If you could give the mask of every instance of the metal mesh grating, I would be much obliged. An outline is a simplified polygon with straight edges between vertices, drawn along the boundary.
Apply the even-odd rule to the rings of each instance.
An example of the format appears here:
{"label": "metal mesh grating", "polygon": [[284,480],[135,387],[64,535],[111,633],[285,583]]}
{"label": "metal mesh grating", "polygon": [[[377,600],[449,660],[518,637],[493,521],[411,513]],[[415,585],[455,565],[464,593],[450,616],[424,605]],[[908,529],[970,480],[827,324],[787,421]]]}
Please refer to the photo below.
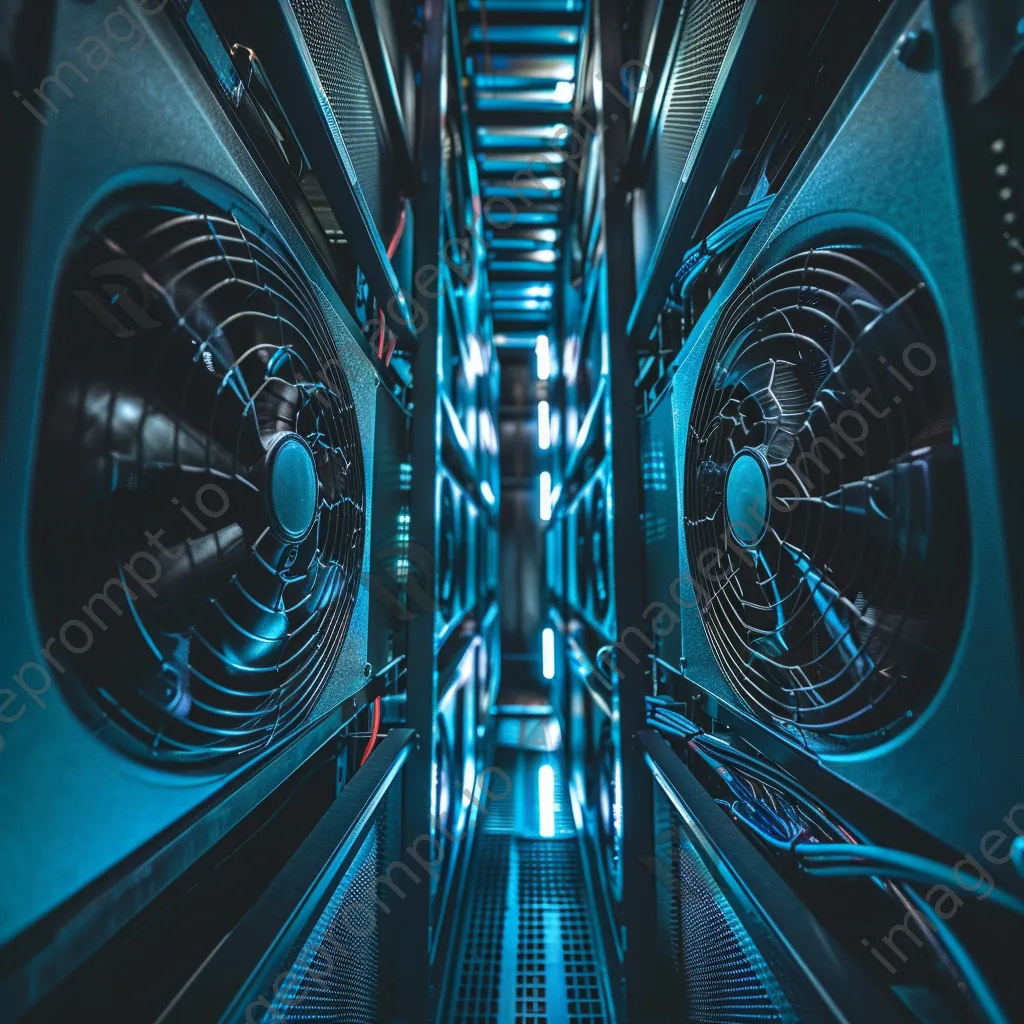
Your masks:
{"label": "metal mesh grating", "polygon": [[605,1005],[602,965],[588,913],[585,882],[578,847],[574,840],[525,840],[503,835],[480,836],[473,883],[469,893],[465,931],[454,981],[452,1024],[601,1024],[611,1020]]}
{"label": "metal mesh grating", "polygon": [[517,954],[516,1024],[559,1024],[563,1020],[579,1024],[598,1024],[607,1020],[602,993],[601,968],[596,951],[585,899],[585,886],[578,848],[574,842],[531,840],[518,842],[519,861],[518,911],[520,924]]}
{"label": "metal mesh grating", "polygon": [[381,810],[355,860],[336,890],[277,991],[267,1015],[268,1020],[293,1022],[308,1021],[331,1021],[340,1024],[374,1024],[377,1020],[379,965],[378,919],[375,881],[379,873],[387,819]]}
{"label": "metal mesh grating", "polygon": [[483,832],[493,834],[513,834],[516,829],[516,809],[515,800],[511,797],[501,801],[492,799],[482,808]]}
{"label": "metal mesh grating", "polygon": [[498,1024],[509,865],[510,840],[501,836],[481,836],[476,854],[477,859],[475,884],[472,890],[461,961],[454,996],[454,1011],[453,1024]]}
{"label": "metal mesh grating", "polygon": [[646,208],[650,240],[656,239],[667,220],[675,192],[694,144],[700,134],[709,111],[709,101],[735,31],[745,0],[692,0],[685,13],[680,41],[674,56],[659,127],[658,139],[648,173]]}
{"label": "metal mesh grating", "polygon": [[672,954],[680,976],[683,1007],[680,1019],[695,1024],[742,1024],[755,1021],[786,1021],[795,1019],[764,960],[690,842],[680,836],[676,845],[676,885],[672,901]]}
{"label": "metal mesh grating", "polygon": [[[447,986],[445,1024],[596,1024],[612,1020],[607,1003],[606,969],[591,919],[586,880],[561,758],[543,749],[546,719],[528,720],[524,732],[505,729],[507,741],[516,745],[498,747],[496,763],[512,780],[507,799],[489,800],[481,817],[481,834],[476,838],[465,898],[461,939]],[[553,768],[554,812],[542,837],[539,816],[539,780],[543,765]]]}
{"label": "metal mesh grating", "polygon": [[357,182],[361,188],[373,220],[382,236],[390,238],[398,213],[395,186],[391,177],[388,160],[384,159],[382,137],[371,81],[355,26],[345,3],[340,0],[291,0],[294,12],[355,170]]}

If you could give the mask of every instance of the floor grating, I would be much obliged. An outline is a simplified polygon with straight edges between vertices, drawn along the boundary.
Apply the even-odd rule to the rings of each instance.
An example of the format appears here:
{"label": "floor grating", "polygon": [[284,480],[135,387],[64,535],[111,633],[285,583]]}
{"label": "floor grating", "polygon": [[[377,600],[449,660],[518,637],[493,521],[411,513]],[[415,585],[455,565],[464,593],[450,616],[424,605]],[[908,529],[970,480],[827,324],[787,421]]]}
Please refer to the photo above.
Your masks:
{"label": "floor grating", "polygon": [[[607,1007],[605,968],[588,909],[586,883],[559,754],[530,748],[499,748],[497,765],[513,779],[508,799],[491,805],[475,841],[460,944],[449,981],[449,1011],[444,1024],[611,1024],[613,1018]],[[542,837],[538,828],[538,772],[543,763],[554,768],[555,804],[553,834]]]}

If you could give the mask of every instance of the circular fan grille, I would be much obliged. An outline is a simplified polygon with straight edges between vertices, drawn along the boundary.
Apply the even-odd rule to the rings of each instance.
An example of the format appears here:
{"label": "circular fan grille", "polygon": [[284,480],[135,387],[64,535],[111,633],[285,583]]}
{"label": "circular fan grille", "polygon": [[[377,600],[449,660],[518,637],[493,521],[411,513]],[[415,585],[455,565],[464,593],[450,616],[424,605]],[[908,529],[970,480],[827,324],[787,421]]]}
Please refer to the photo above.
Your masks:
{"label": "circular fan grille", "polygon": [[435,744],[434,748],[432,812],[436,821],[438,833],[450,842],[452,838],[461,834],[465,823],[468,806],[465,791],[466,754],[471,712],[466,687],[459,687],[437,714],[435,721]]}
{"label": "circular fan grille", "polygon": [[68,693],[92,721],[113,721],[133,752],[171,763],[191,763],[257,752],[290,733],[317,704],[346,637],[359,584],[365,523],[363,461],[355,409],[332,336],[313,292],[275,234],[250,226],[189,190],[179,189],[131,197],[109,208],[82,237],[64,268],[52,339],[36,485],[33,551],[37,595],[42,623],[73,639],[76,685]]}
{"label": "circular fan grille", "polygon": [[685,544],[706,631],[719,664],[733,687],[758,710],[813,737],[867,738],[907,721],[946,673],[961,625],[966,587],[964,484],[946,351],[936,311],[925,286],[891,259],[867,248],[817,249],[788,258],[750,283],[722,314],[698,380],[687,445],[685,476]]}
{"label": "circular fan grille", "polygon": [[456,763],[453,751],[453,741],[447,716],[439,714],[436,729],[436,741],[434,755],[433,815],[439,829],[451,835],[455,820],[457,806],[455,771]]}

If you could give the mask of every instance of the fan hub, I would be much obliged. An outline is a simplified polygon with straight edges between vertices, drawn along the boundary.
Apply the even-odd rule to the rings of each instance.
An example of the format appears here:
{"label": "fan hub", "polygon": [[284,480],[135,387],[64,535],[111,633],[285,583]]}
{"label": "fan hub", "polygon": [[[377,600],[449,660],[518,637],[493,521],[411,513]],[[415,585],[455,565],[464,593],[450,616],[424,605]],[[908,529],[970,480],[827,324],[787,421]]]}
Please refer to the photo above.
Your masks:
{"label": "fan hub", "polygon": [[303,438],[295,433],[287,432],[279,435],[268,450],[266,458],[267,474],[266,498],[273,532],[284,543],[295,543],[307,537],[315,519],[318,495],[318,481],[313,453]]}
{"label": "fan hub", "polygon": [[744,449],[735,456],[728,471],[725,492],[726,513],[730,532],[737,543],[746,548],[756,548],[763,539],[768,529],[769,507],[769,477],[767,464],[759,453],[751,449]]}

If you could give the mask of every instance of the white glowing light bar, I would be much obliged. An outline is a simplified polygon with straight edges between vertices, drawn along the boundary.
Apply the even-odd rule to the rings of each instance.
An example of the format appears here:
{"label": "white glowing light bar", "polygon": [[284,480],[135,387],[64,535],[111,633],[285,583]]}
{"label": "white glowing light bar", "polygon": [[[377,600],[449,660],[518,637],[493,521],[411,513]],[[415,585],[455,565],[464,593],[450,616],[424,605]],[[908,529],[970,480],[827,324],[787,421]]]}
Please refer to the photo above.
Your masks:
{"label": "white glowing light bar", "polygon": [[538,443],[541,450],[549,450],[551,442],[550,417],[550,407],[548,401],[542,399],[538,404]]}
{"label": "white glowing light bar", "polygon": [[555,833],[554,778],[553,767],[549,764],[543,764],[538,771],[539,819],[540,832],[541,838],[552,838]]}
{"label": "white glowing light bar", "polygon": [[543,630],[542,635],[542,665],[543,675],[545,679],[553,679],[555,674],[555,643],[554,630],[549,627]]}
{"label": "white glowing light bar", "polygon": [[542,334],[537,337],[536,342],[537,376],[539,380],[549,380],[551,369],[550,344],[548,336]]}
{"label": "white glowing light bar", "polygon": [[542,521],[550,521],[552,510],[552,481],[550,472],[544,470],[540,475],[540,517]]}
{"label": "white glowing light bar", "polygon": [[574,97],[575,87],[572,82],[564,81],[559,81],[554,88],[554,97],[556,102],[561,103],[571,103]]}

